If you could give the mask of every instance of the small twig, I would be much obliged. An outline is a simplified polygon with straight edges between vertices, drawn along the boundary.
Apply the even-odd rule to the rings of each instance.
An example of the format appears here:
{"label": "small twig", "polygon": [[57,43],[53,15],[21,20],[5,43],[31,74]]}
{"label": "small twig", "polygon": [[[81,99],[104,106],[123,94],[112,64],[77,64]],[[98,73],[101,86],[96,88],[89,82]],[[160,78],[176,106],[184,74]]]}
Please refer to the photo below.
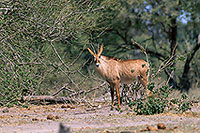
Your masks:
{"label": "small twig", "polygon": [[65,84],[64,86],[59,89],[54,93],[51,95],[54,96],[58,94],[63,90],[67,90],[71,92],[75,92],[74,91],[66,87],[68,84]]}
{"label": "small twig", "polygon": [[133,44],[136,44],[141,50],[145,55],[147,54],[145,48],[135,41],[133,40],[131,40]]}
{"label": "small twig", "polygon": [[82,54],[84,50],[84,48],[75,59],[70,63],[69,67],[73,65],[74,65],[75,62],[79,59]]}
{"label": "small twig", "polygon": [[166,83],[166,86],[169,82],[169,81],[171,78],[174,71],[173,70],[170,74],[170,75]]}
{"label": "small twig", "polygon": [[64,62],[58,53],[52,42],[53,41],[49,41],[50,44],[53,50],[57,56],[58,58],[61,62],[67,69],[68,71],[69,69],[69,68]]}
{"label": "small twig", "polygon": [[172,54],[172,56],[175,55],[175,51],[178,45],[178,43],[176,43],[176,44],[172,50],[171,56]]}
{"label": "small twig", "polygon": [[[155,76],[158,75],[158,73],[159,73],[163,70],[171,65],[174,57],[176,55],[172,55],[170,58],[162,62],[157,71],[155,74],[153,74],[151,78],[157,77]],[[171,75],[171,74],[170,73],[170,75]]]}
{"label": "small twig", "polygon": [[23,62],[18,64],[20,65],[18,66],[25,65],[42,65],[42,63],[36,62]]}
{"label": "small twig", "polygon": [[85,94],[93,91],[97,89],[98,89],[106,84],[106,82],[103,83],[99,86],[98,86],[86,91],[82,91],[76,92],[70,95],[69,97],[71,97],[85,93],[83,94]]}

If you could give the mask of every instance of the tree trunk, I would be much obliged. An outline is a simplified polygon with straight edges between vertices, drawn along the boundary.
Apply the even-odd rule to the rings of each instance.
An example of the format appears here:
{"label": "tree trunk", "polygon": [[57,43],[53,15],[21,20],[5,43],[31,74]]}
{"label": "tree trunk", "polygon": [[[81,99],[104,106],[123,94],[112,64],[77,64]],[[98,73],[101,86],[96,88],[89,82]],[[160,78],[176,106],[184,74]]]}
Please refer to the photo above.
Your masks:
{"label": "tree trunk", "polygon": [[[175,59],[175,55],[177,46],[176,48],[177,44],[176,45],[177,40],[177,26],[176,17],[175,17],[171,19],[171,23],[172,25],[169,29],[168,35],[170,43],[170,47],[171,51],[170,55],[173,56],[174,56],[173,59],[174,61]],[[174,69],[170,69],[175,67],[175,62],[174,62],[167,71],[168,71],[167,73],[169,80],[169,85],[173,87],[174,89],[177,85],[177,82],[176,81]]]}
{"label": "tree trunk", "polygon": [[189,79],[190,63],[192,60],[195,54],[198,50],[200,47],[200,33],[197,38],[198,38],[197,41],[196,45],[192,50],[191,52],[187,57],[184,67],[183,73],[181,79],[180,85],[182,93],[184,90],[184,92],[188,92],[191,86],[190,79]]}

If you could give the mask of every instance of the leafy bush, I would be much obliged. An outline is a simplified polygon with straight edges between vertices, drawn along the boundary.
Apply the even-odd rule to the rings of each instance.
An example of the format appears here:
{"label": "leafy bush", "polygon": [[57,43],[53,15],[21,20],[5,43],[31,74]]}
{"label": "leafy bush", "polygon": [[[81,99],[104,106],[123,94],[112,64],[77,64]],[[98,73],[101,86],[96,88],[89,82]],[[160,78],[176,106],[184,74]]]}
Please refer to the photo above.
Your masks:
{"label": "leafy bush", "polygon": [[135,112],[139,115],[149,115],[158,114],[162,113],[166,111],[173,110],[177,112],[184,112],[190,109],[191,109],[191,104],[188,100],[188,98],[186,94],[182,94],[182,96],[180,99],[174,98],[170,99],[169,95],[172,93],[173,88],[171,88],[165,85],[159,88],[155,88],[154,84],[155,84],[154,82],[148,85],[148,89],[152,91],[153,95],[146,98],[137,100],[129,103],[129,107],[133,107]]}

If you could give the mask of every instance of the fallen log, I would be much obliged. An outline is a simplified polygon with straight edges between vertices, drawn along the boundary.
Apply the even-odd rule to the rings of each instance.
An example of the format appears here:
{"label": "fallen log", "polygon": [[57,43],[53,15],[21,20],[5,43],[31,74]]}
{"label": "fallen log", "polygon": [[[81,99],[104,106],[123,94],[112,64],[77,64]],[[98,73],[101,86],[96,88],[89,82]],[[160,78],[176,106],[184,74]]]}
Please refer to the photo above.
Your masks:
{"label": "fallen log", "polygon": [[62,97],[50,96],[45,95],[41,95],[39,96],[25,96],[19,99],[20,101],[24,101],[34,103],[39,103],[43,102],[48,103],[71,103],[71,102],[75,103],[77,101],[71,98]]}

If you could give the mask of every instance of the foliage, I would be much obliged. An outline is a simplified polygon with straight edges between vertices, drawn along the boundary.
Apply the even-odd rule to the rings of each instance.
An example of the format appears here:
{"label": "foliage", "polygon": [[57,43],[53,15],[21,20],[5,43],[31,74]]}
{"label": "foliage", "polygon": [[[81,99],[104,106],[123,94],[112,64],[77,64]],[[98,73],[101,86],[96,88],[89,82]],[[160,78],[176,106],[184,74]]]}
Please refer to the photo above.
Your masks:
{"label": "foliage", "polygon": [[[191,109],[191,102],[189,101],[187,96],[183,93],[181,98],[180,99],[176,98],[172,98],[171,99],[170,94],[173,93],[173,89],[165,85],[161,86],[162,87],[157,88],[153,85],[155,84],[153,81],[152,83],[148,85],[148,89],[151,90],[152,90],[153,95],[146,98],[137,100],[135,102],[131,102],[129,103],[129,107],[134,108],[134,111],[139,115],[150,115],[163,113],[171,110],[182,113],[190,109]],[[153,91],[152,89],[153,87]]]}

